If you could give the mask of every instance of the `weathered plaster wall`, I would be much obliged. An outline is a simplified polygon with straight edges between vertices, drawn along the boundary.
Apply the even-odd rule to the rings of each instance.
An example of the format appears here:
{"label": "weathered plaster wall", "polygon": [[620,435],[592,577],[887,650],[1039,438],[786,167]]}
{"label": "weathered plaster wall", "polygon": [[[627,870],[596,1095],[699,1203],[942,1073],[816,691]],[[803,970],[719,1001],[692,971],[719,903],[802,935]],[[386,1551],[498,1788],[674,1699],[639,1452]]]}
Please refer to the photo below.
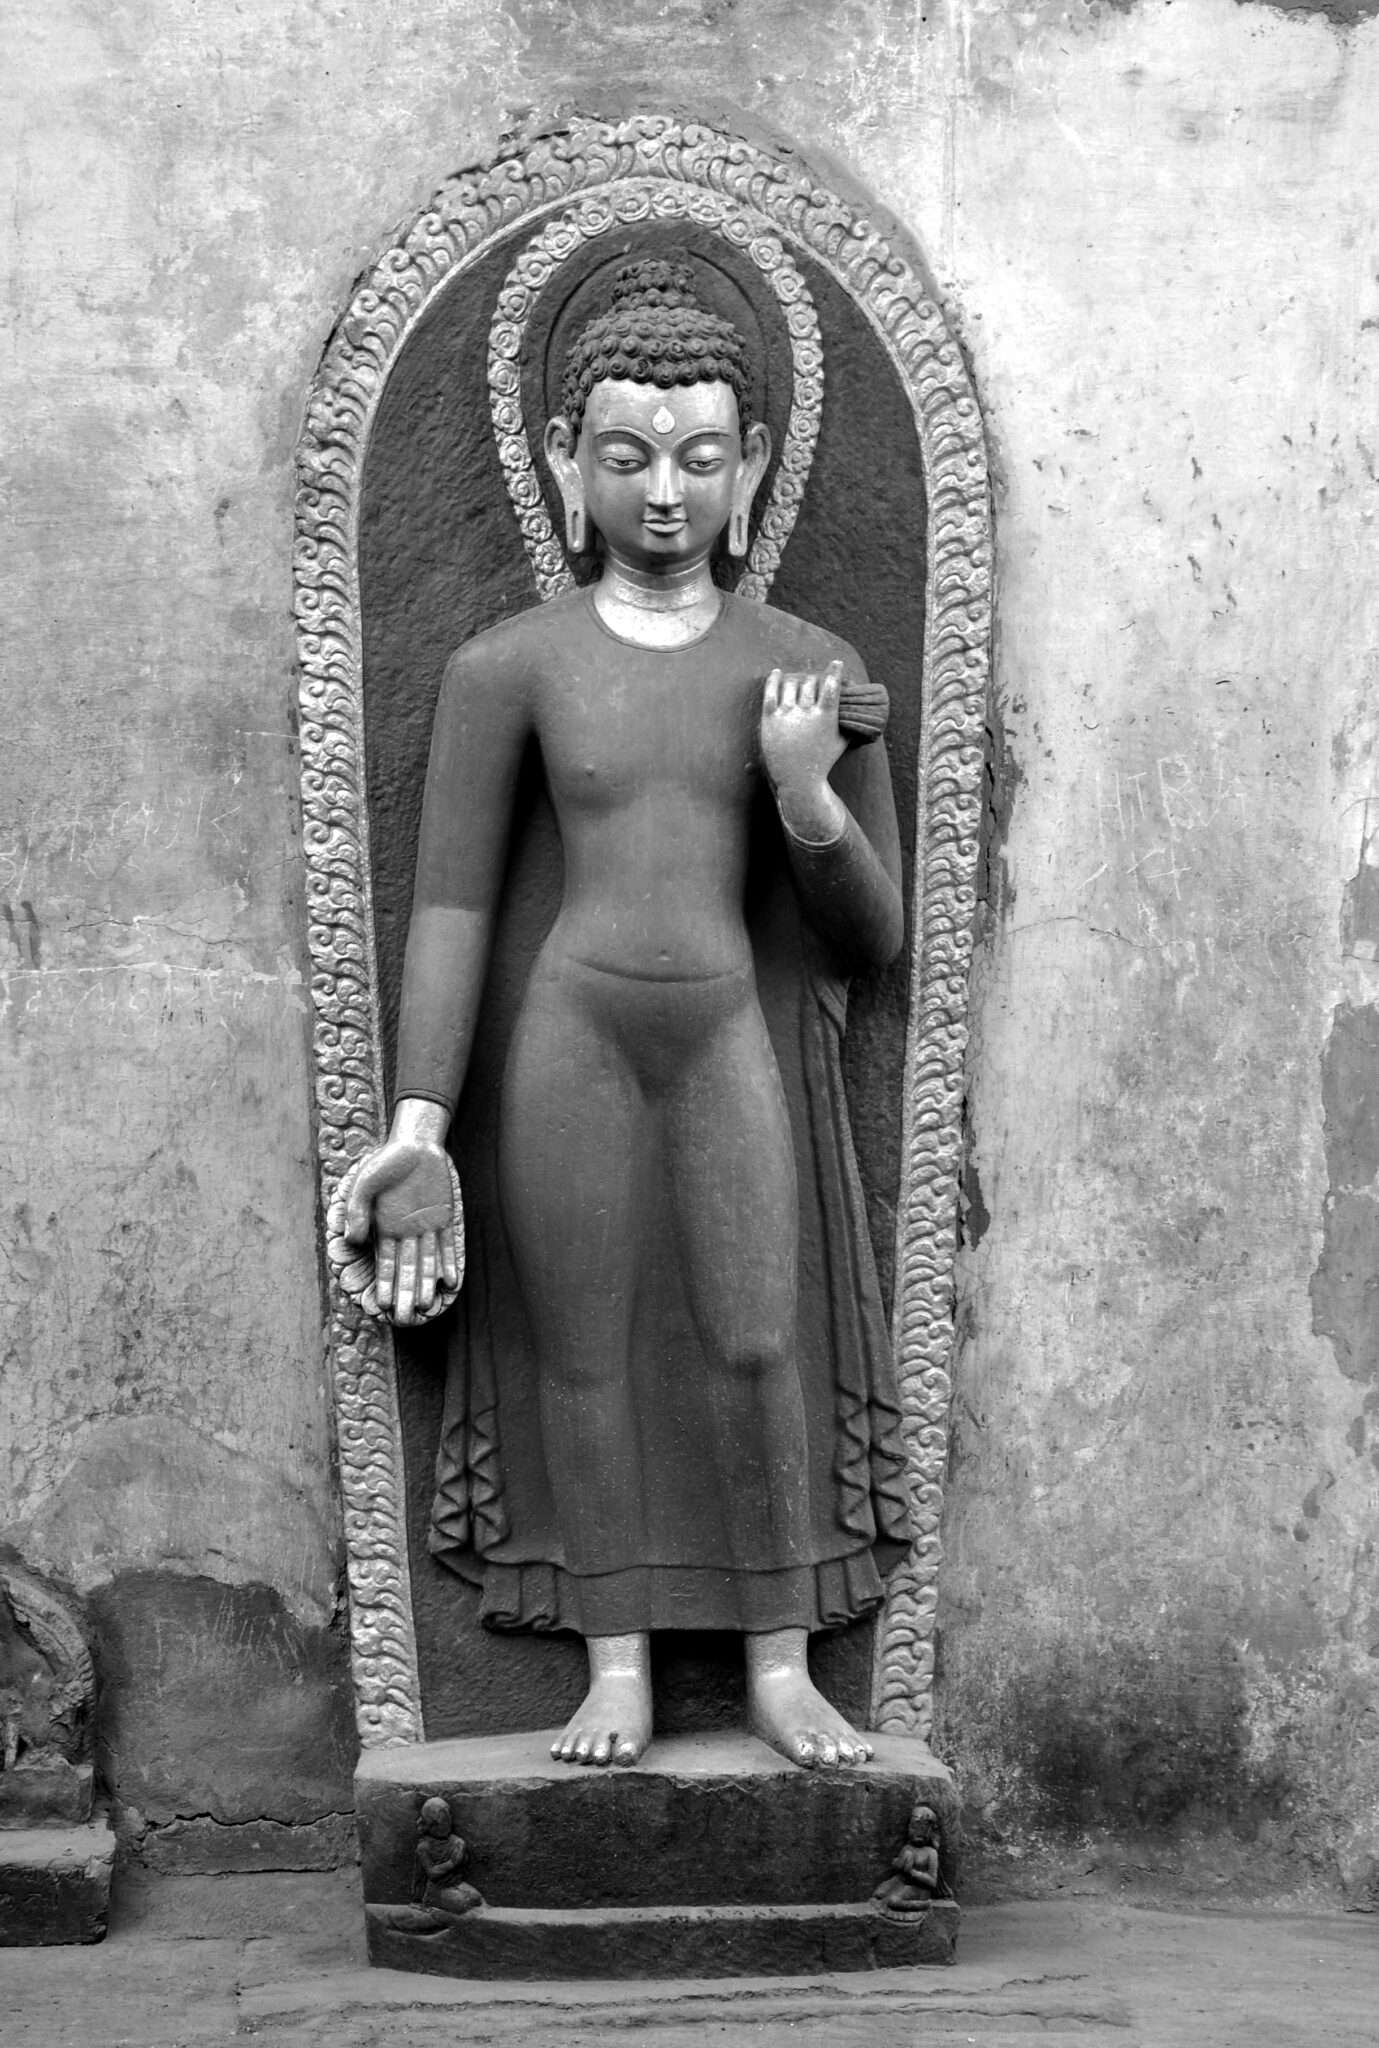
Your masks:
{"label": "weathered plaster wall", "polygon": [[204,1861],[274,1860],[288,1825],[314,1822],[317,1856],[348,1793],[348,1748],[321,1343],[295,826],[288,562],[292,447],[306,381],[349,284],[388,224],[531,107],[600,103],[612,78],[655,103],[736,104],[844,159],[924,239],[974,361],[996,455],[1001,613],[990,879],[979,957],[958,1406],[943,1622],[945,1739],[973,1786],[977,1867],[1020,1887],[1076,1871],[1092,1885],[1154,1865],[1161,1881],[1372,1883],[1379,1849],[1376,1244],[1379,930],[1373,569],[1379,292],[1373,271],[1379,30],[1368,2],[1269,8],[1223,0],[1114,4],[769,0],[394,0],[17,0],[6,27],[4,683],[0,886],[5,1116],[2,1532],[92,1593],[106,1651],[110,1772],[123,1800]]}

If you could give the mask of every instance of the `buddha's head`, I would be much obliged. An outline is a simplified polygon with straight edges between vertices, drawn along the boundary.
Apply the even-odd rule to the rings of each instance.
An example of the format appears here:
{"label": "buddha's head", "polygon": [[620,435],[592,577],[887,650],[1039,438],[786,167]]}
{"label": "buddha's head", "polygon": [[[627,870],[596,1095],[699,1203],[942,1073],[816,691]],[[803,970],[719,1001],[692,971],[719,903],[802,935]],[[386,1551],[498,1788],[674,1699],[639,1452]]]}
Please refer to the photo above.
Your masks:
{"label": "buddha's head", "polygon": [[706,560],[726,527],[730,553],[746,556],[750,508],[770,460],[770,435],[764,424],[748,421],[751,378],[746,344],[736,328],[698,303],[689,266],[646,259],[618,270],[611,308],[581,329],[568,354],[563,383],[563,412],[548,423],[544,447],[564,500],[567,543],[572,553],[584,552],[597,531],[611,555],[642,572],[681,570]]}

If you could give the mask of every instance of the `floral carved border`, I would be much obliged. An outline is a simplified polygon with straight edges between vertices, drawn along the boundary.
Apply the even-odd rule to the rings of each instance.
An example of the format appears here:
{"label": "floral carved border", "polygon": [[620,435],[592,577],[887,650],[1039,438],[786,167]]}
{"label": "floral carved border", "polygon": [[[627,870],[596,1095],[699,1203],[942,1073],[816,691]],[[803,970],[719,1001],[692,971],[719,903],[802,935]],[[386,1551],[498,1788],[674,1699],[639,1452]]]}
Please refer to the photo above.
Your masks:
{"label": "floral carved border", "polygon": [[[929,1733],[941,1493],[947,1445],[953,1242],[990,633],[992,560],[988,482],[980,412],[957,344],[919,269],[855,204],[827,190],[796,165],[710,127],[652,114],[612,122],[579,121],[447,181],[374,264],[332,335],[311,390],[299,448],[294,579],[301,684],[304,824],[323,1204],[383,1126],[384,1102],[365,789],[357,529],[364,450],[387,376],[416,320],[496,238],[531,234],[571,200],[637,180],[718,192],[762,232],[813,257],[851,294],[887,348],[910,396],[928,491],[927,626],[922,681],[915,913],[893,1323],[916,1525],[913,1553],[892,1575],[878,1633],[872,1720],[878,1728]],[[352,1658],[361,1742],[421,1740],[423,1724],[408,1571],[399,1416],[391,1337],[337,1289],[331,1300],[331,1349],[349,1568]]]}

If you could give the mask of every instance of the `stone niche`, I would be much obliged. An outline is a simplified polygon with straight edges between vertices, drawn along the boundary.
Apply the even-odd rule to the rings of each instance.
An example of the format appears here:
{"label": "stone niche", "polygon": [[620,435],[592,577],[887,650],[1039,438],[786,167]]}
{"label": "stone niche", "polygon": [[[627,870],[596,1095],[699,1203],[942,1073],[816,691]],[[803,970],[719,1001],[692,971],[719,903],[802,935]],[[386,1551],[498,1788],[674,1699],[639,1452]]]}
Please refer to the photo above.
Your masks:
{"label": "stone niche", "polygon": [[[904,844],[907,947],[896,965],[853,991],[842,1065],[869,1226],[897,1358],[915,1538],[912,1554],[889,1575],[884,1611],[812,1644],[815,1681],[854,1721],[915,1746],[865,1768],[854,1817],[877,1867],[834,1898],[806,1873],[793,1895],[801,1911],[863,1904],[905,1836],[902,1811],[922,1796],[943,1812],[946,1872],[955,1810],[945,1774],[928,1756],[939,1516],[946,1445],[955,1202],[990,622],[990,514],[981,418],[961,354],[912,240],[859,191],[777,140],[651,113],[558,125],[449,180],[371,267],[333,332],[308,402],[300,453],[295,567],[323,1214],[349,1168],[383,1132],[431,714],[447,655],[479,631],[569,586],[557,497],[538,444],[552,363],[608,259],[688,251],[703,291],[751,328],[775,447],[737,589],[843,634],[891,699],[886,740]],[[539,1803],[612,1793],[607,1778],[562,1793],[559,1774],[502,1744],[567,1719],[583,1691],[583,1652],[577,1637],[486,1633],[476,1591],[433,1561],[426,1540],[444,1390],[446,1324],[393,1334],[338,1287],[330,1301],[334,1384],[346,1525],[368,1897],[383,1905],[411,1880],[396,1844],[401,1803],[443,1793],[470,1843],[472,1883],[494,1908],[511,1906],[481,1844],[496,1837],[476,1790],[513,1770]],[[674,1782],[751,1778],[741,1724],[740,1648],[732,1640],[685,1634],[653,1644],[658,1743],[631,1777],[655,1775],[658,1749],[722,1740],[723,1753],[668,1758]],[[540,1974],[496,1937],[462,1965],[474,1974]],[[510,875],[507,915],[536,917],[550,876]],[[387,1776],[398,1743],[446,1751],[469,1791],[420,1751]],[[680,1810],[665,1786],[646,1795],[658,1840]],[[767,1802],[790,1776],[765,1750]],[[694,1936],[670,1948],[696,1969]],[[537,1880],[530,1910],[551,1908]]]}
{"label": "stone niche", "polygon": [[96,1678],[85,1620],[75,1598],[29,1569],[11,1549],[0,1545],[0,1946],[94,1942],[106,1932],[115,1842],[107,1816],[95,1809],[93,1774]]}

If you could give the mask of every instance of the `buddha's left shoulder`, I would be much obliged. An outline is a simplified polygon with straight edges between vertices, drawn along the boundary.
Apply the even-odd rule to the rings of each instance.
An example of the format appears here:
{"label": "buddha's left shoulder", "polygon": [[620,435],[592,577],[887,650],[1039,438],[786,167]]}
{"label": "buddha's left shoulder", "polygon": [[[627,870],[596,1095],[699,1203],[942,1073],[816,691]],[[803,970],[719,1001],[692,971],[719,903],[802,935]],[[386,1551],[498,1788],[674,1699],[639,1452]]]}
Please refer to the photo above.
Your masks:
{"label": "buddha's left shoulder", "polygon": [[822,669],[833,661],[841,661],[849,677],[866,675],[865,664],[857,650],[841,636],[776,606],[735,598],[731,600],[741,629],[759,644],[770,665],[801,669]]}

